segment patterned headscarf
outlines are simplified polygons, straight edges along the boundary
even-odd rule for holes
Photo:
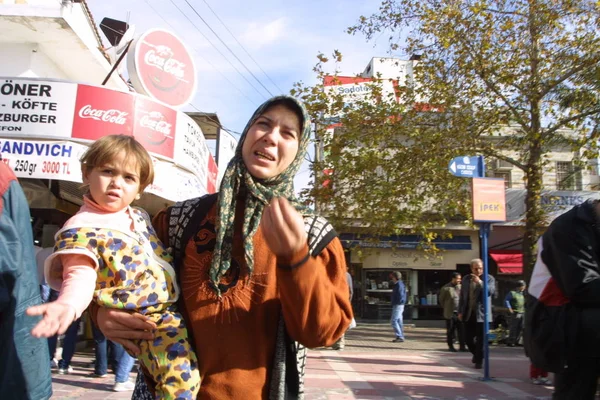
[[[242,235],[244,243],[245,260],[251,274],[254,268],[254,253],[253,238],[258,229],[264,208],[273,197],[286,197],[295,208],[305,215],[311,213],[296,200],[294,193],[293,180],[301,165],[305,156],[310,137],[310,121],[305,108],[297,99],[289,96],[277,96],[266,101],[255,111],[245,128],[237,146],[234,156],[228,165],[221,183],[218,201],[216,229],[216,242],[209,274],[211,282],[219,297],[221,296],[219,281],[227,272],[231,265],[233,242],[234,225],[237,197],[240,192],[245,192],[244,218]],[[298,151],[295,158],[285,171],[274,177],[267,179],[258,179],[253,177],[246,168],[242,156],[242,149],[249,129],[258,118],[270,108],[280,104],[294,111],[298,116],[303,115],[300,121],[301,127]]]

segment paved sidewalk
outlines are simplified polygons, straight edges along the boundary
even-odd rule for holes
[[[386,324],[360,324],[346,335],[346,347],[344,351],[336,351],[329,349],[314,349],[309,352],[305,382],[306,400],[385,399],[487,399],[551,399],[552,387],[531,385],[528,378],[529,363],[521,348],[491,347],[491,375],[495,380],[488,382],[481,381],[482,371],[473,369],[470,353],[449,353],[445,344],[445,330],[438,328],[410,328],[406,330],[406,343],[392,343],[393,336],[391,327]],[[114,374],[104,378],[87,378],[93,370],[90,364],[93,354],[90,350],[76,354],[72,364],[76,371],[70,375],[53,375],[54,399],[129,399],[132,392],[111,392],[114,381]]]
[[[306,400],[385,399],[488,399],[551,399],[552,387],[532,385],[529,380],[529,361],[520,347],[490,346],[490,371],[491,381],[482,381],[483,370],[475,370],[471,361],[471,353],[449,353],[445,340],[445,328],[409,328],[405,330],[406,341],[402,343],[391,343],[394,337],[392,329],[388,324],[359,324],[357,329],[349,331],[346,336],[346,346],[344,351],[336,351],[329,349],[315,349],[310,352],[306,379]]]

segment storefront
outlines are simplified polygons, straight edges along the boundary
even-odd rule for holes
[[[80,157],[92,141],[109,134],[133,135],[151,154],[155,169],[155,182],[135,204],[153,214],[172,202],[214,192],[216,188],[217,166],[208,149],[203,131],[204,126],[177,108],[191,100],[196,93],[197,72],[186,46],[169,32],[155,29],[145,33],[132,43],[133,29],[120,46],[112,42],[111,54],[103,42],[86,2],[48,1],[0,1],[0,50],[4,56],[0,68],[0,159],[14,171],[27,197],[31,212],[34,244],[40,247],[54,246],[54,234],[70,216],[76,213],[82,203]],[[125,59],[114,56],[129,48],[130,67],[124,78]],[[215,136],[219,134],[218,118],[214,115],[210,124]]]
[[[407,290],[407,305],[405,309],[405,319],[435,319],[442,318],[442,309],[437,300],[440,288],[450,281],[452,272],[468,273],[470,260],[479,257],[479,240],[477,231],[457,231],[449,239],[435,239],[435,244],[439,251],[436,255],[420,249],[421,241],[416,235],[408,235],[382,238],[377,243],[359,239],[354,234],[340,234],[344,247],[349,251],[350,271],[354,278],[354,298],[353,305],[356,314],[364,319],[385,320],[391,317],[391,304],[392,284],[390,274],[395,271],[400,271]]]
[[[168,203],[215,192],[217,166],[209,151],[200,127],[187,115],[151,98],[133,93],[125,93],[101,87],[44,79],[0,78],[0,104],[4,105],[0,120],[0,154],[3,162],[9,165],[27,188],[30,201],[54,195],[57,199],[80,204],[82,193],[77,189],[82,180],[79,160],[89,143],[105,135],[116,134],[132,135],[152,154],[155,171],[155,181],[146,191],[149,195],[144,196],[142,202],[149,212],[155,212]]]

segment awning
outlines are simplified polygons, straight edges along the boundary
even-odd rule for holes
[[[523,266],[523,256],[521,251],[515,250],[491,250],[488,255],[497,263],[498,267],[498,273],[503,274],[514,274],[518,275],[522,274]]]
[[[365,248],[383,248],[406,249],[412,250],[417,249],[423,246],[424,239],[418,235],[401,235],[383,236],[361,235],[354,233],[343,233],[339,236],[344,248],[350,248],[358,246]],[[432,241],[438,249],[449,250],[472,250],[472,245],[470,236],[454,236],[451,238],[445,238],[437,237]]]

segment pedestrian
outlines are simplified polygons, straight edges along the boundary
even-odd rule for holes
[[[394,271],[390,277],[393,283],[391,301],[392,309],[391,324],[394,330],[395,338],[391,342],[404,342],[405,340],[403,328],[403,315],[406,302],[406,289],[404,284],[402,281],[402,274],[398,271]]]
[[[525,310],[525,295],[526,283],[522,280],[517,281],[516,290],[510,291],[505,298],[505,305],[511,315],[509,336],[507,344],[508,347],[514,347],[515,345],[519,345],[521,338],[523,327],[523,318]]]
[[[304,107],[291,96],[271,98],[257,109],[244,130],[233,157],[224,174],[219,193],[186,201],[157,214],[153,221],[159,237],[171,244],[182,287],[181,305],[193,337],[203,379],[198,399],[283,399],[302,396],[306,347],[332,346],[347,329],[352,319],[352,311],[348,296],[345,256],[340,240],[330,224],[294,198],[293,179],[304,159],[310,138],[310,121]],[[101,308],[98,312],[98,324],[106,337],[133,348],[130,338],[151,337],[150,326],[137,315]],[[132,399],[154,399],[140,375]]]
[[[40,289],[34,252],[33,236],[29,208],[25,195],[12,170],[0,159],[0,392],[3,400],[48,399],[52,394],[51,375],[48,354],[48,344],[46,340],[37,339],[30,334],[31,329],[41,318],[25,318],[25,309],[30,306],[41,304]]]
[[[131,357],[127,352],[122,345],[107,340],[100,330],[92,323],[92,329],[95,346],[95,355],[94,372],[89,376],[93,378],[102,378],[106,377],[108,372],[109,356],[108,348],[110,347],[112,355],[113,368],[115,375],[115,383],[112,390],[117,392],[124,391],[133,390],[133,385],[129,380],[130,373],[135,362],[135,358]]]
[[[458,310],[460,295],[462,278],[460,273],[456,272],[453,272],[451,281],[442,287],[440,291],[439,300],[440,305],[442,305],[444,317],[446,321],[446,335],[448,347],[451,352],[455,352],[457,351],[454,345],[455,340],[458,340],[460,351],[467,351],[465,346],[464,329],[463,323],[458,318]]]
[[[540,368],[535,367],[533,363],[530,363],[530,374],[529,374],[531,382],[535,385],[549,385],[551,382],[549,378],[548,377],[548,372]]]
[[[529,284],[525,316],[525,348],[534,366],[555,373],[553,400],[571,399],[586,400],[595,398],[600,371],[600,232],[597,227],[600,216],[600,200],[588,200],[556,218],[537,242],[537,257]]]
[[[349,299],[350,303],[352,302],[353,292],[353,281],[352,276],[348,270],[346,272],[346,279],[348,284],[349,292]],[[335,350],[344,350],[345,346],[345,332],[342,336],[332,347]],[[353,323],[355,327],[355,323],[354,318],[351,323],[350,327],[354,327],[352,325]]]
[[[483,271],[483,263],[481,259],[474,259],[470,261],[471,270],[471,274],[465,276],[462,281],[458,312],[458,319],[465,323],[465,342],[469,350],[473,355],[472,361],[477,369],[481,369],[483,360],[484,330],[484,321],[491,321],[491,299],[495,294],[495,280],[493,276],[488,275],[488,281],[487,316],[484,315],[483,283],[482,279]]]
[[[140,311],[157,325],[155,341],[139,341],[143,353],[139,358],[142,368],[152,379],[159,398],[194,398],[199,390],[200,381],[195,354],[191,346],[184,321],[174,305],[179,295],[179,288],[171,262],[173,258],[157,237],[146,213],[129,206],[154,179],[153,162],[146,150],[130,135],[111,135],[103,137],[92,144],[81,158],[82,177],[89,190],[84,196],[84,203],[76,215],[69,219],[56,235],[55,251],[45,261],[45,275],[50,286],[61,291],[57,301],[28,309],[29,315],[43,315],[43,320],[31,331],[34,336],[50,336],[62,332],[77,319],[93,300],[103,307]],[[116,380],[114,391],[133,390],[133,383],[128,380],[122,382]]]

